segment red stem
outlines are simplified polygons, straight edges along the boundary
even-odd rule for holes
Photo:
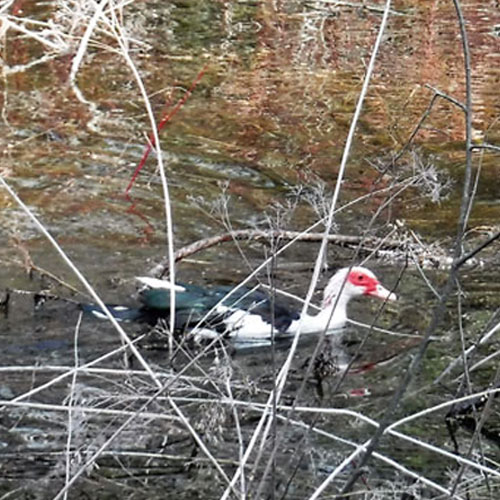
[[[158,125],[158,132],[162,130],[162,129],[179,110],[185,103],[190,96],[207,69],[207,65],[205,65],[199,73],[188,90],[169,113],[164,116],[160,121]],[[150,153],[152,148],[155,144],[154,136],[152,132],[149,136],[149,140],[142,157],[132,176],[130,181],[125,191],[127,195],[132,187],[139,173],[142,169]]]

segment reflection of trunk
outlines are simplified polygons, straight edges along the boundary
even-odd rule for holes
[[[8,289],[0,300],[0,312],[2,312],[6,317],[8,314],[8,308],[10,297],[10,293]]]

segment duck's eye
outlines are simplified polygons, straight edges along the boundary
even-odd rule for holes
[[[356,280],[359,282],[363,282],[365,277],[365,276],[361,274],[357,274],[359,275],[356,275]]]

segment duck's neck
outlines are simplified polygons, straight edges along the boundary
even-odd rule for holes
[[[322,309],[315,315],[310,315],[306,313],[302,320],[302,332],[319,332],[341,328],[345,323],[347,319],[347,305],[349,301],[349,298],[342,294],[338,298],[335,296],[324,302]]]

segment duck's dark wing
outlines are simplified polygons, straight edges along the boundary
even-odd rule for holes
[[[219,300],[203,288],[192,285],[182,285],[185,291],[175,293],[176,322],[175,329],[184,329],[188,326],[198,322],[216,305]],[[170,291],[165,289],[148,289],[141,292],[140,299],[142,303],[141,311],[143,316],[143,320],[152,323],[156,322],[160,318],[168,318],[170,314]]]
[[[254,314],[260,316],[262,320],[272,326],[277,333],[285,334],[294,320],[298,320],[300,316],[298,312],[289,307],[285,304],[277,301],[266,296],[266,298],[255,303],[252,307],[248,308],[249,314]]]
[[[259,315],[263,321],[273,325],[278,332],[285,333],[293,321],[299,318],[299,314],[281,301],[270,298],[268,294],[262,291],[242,287],[235,291],[229,286],[222,286],[210,288],[204,288],[193,285],[183,285],[184,291],[176,293],[175,299],[176,317],[176,329],[183,330],[198,323],[203,319],[203,325],[221,333],[228,329],[228,325],[225,321],[235,310],[245,310],[250,314]],[[147,289],[141,295],[143,320],[149,321],[156,320],[160,317],[168,318],[170,311],[170,291],[165,289]],[[234,291],[229,298],[223,299],[230,291]],[[212,311],[220,302],[222,307]]]

